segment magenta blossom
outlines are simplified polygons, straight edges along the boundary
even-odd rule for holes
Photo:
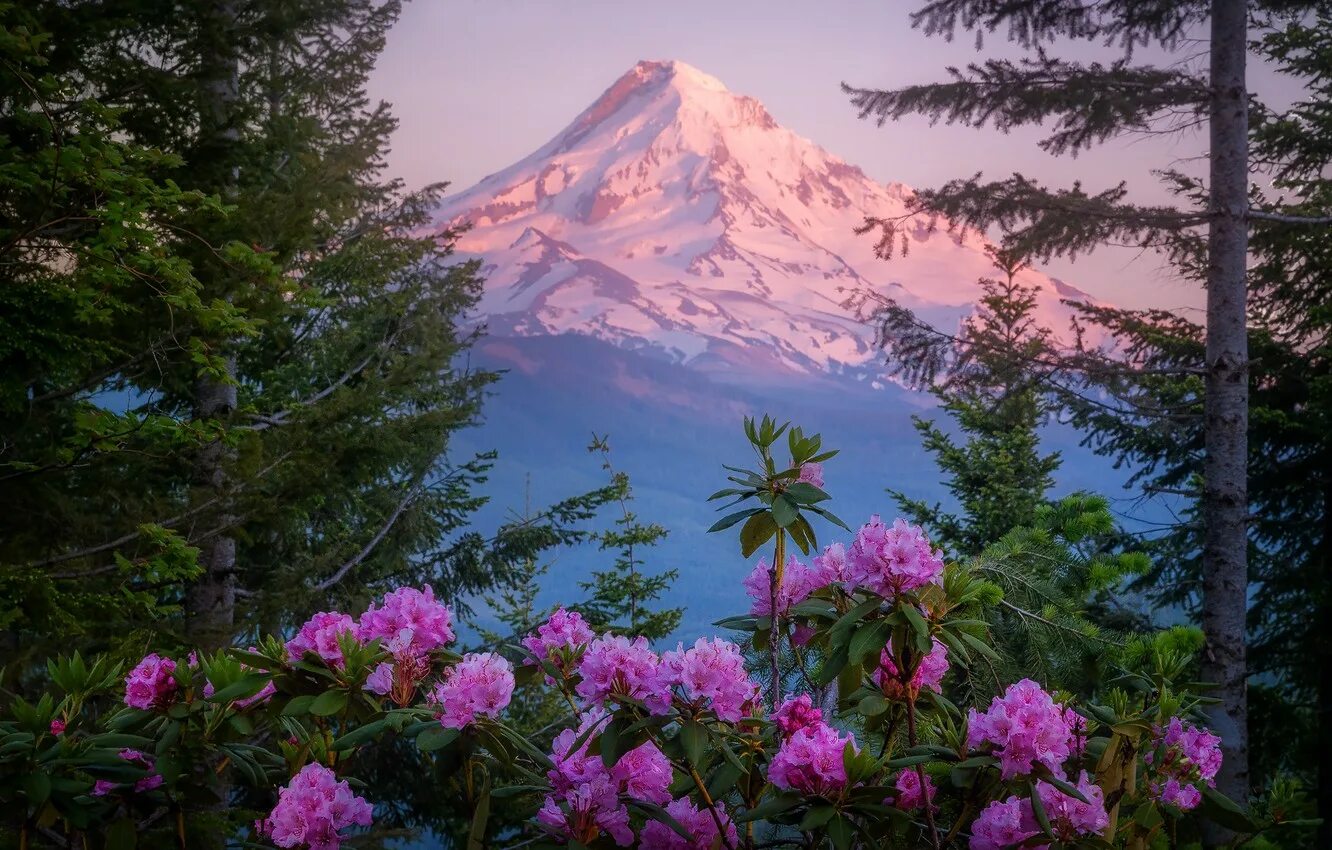
[[[576,687],[577,693],[588,702],[599,705],[624,698],[641,701],[652,714],[663,714],[670,705],[671,671],[651,649],[646,639],[640,636],[631,641],[627,637],[607,634],[590,643],[578,666],[580,680]]]
[[[494,653],[469,653],[457,664],[450,668],[433,692],[432,699],[442,707],[441,724],[447,728],[462,728],[472,723],[478,715],[495,716],[510,703],[515,685],[512,666],[506,659]]]
[[[816,557],[814,567],[807,566],[793,555],[788,558],[778,591],[778,603],[780,616],[787,617],[793,608],[812,594],[832,582],[836,576],[821,565]],[[752,601],[750,611],[752,615],[765,617],[770,615],[772,609],[771,590],[771,568],[767,559],[761,559],[742,583]]]
[[[578,785],[560,794],[548,794],[536,816],[537,822],[557,837],[589,846],[601,834],[609,834],[618,846],[629,847],[634,841],[627,808],[620,800],[608,776],[599,776],[596,780]]]
[[[904,684],[893,657],[891,641],[882,652],[879,666],[872,674],[873,679],[888,697],[896,699],[913,699],[923,690],[931,690],[940,694],[942,680],[949,668],[946,646],[937,638],[933,638],[931,651],[920,658],[909,682]]]
[[[706,807],[696,807],[685,797],[666,803],[665,810],[692,836],[688,840],[663,823],[655,820],[648,821],[641,832],[639,850],[712,850],[724,846],[737,846],[739,836],[722,803],[716,803],[717,814],[726,831],[726,842],[722,842],[717,823],[712,814]]]
[[[620,757],[610,772],[612,779],[618,784],[620,792],[637,799],[661,805],[672,799],[669,790],[672,780],[672,768],[668,759],[652,741],[647,741]]]
[[[930,542],[921,528],[898,518],[891,528],[884,525],[876,514],[857,533],[849,551],[843,577],[849,591],[862,587],[886,598],[941,582],[944,569],[942,554],[931,549]]]
[[[257,830],[282,848],[308,847],[312,850],[337,850],[343,837],[341,831],[354,825],[369,826],[372,821],[372,808],[364,799],[355,795],[346,781],[339,781],[333,771],[319,763],[309,763],[279,791],[278,803],[267,818],[256,823]]]
[[[1153,796],[1168,804],[1185,811],[1195,808],[1201,801],[1200,783],[1215,787],[1215,777],[1221,766],[1222,758],[1219,738],[1208,731],[1183,721],[1178,717],[1172,717],[1166,727],[1155,729],[1154,748],[1143,757],[1149,768],[1148,786]]]
[[[550,617],[548,621],[537,628],[536,632],[525,637],[521,643],[538,659],[551,662],[558,669],[567,674],[571,672],[569,662],[576,662],[578,652],[596,637],[584,619],[576,612],[570,612],[560,606]]]
[[[996,697],[984,715],[971,708],[968,713],[967,747],[974,748],[989,746],[1000,759],[1002,777],[1007,779],[1032,773],[1038,763],[1058,775],[1062,775],[1062,764],[1069,758],[1074,740],[1074,731],[1061,706],[1033,681],[1025,679],[1010,686],[1002,698]]]
[[[55,718],[50,723],[49,730],[52,735],[58,736],[64,733],[67,727],[65,721],[59,718]]]
[[[824,484],[823,471],[822,463],[809,462],[801,465],[796,481],[810,484],[819,488],[823,488]]]
[[[345,664],[339,642],[340,636],[345,634],[356,636],[356,625],[352,618],[345,614],[334,612],[319,612],[312,616],[300,629],[296,635],[285,644],[289,658],[293,661],[302,660],[307,653],[314,653],[327,665],[341,669]]]
[[[145,710],[165,707],[173,700],[178,684],[175,677],[176,664],[172,659],[161,657],[153,653],[144,657],[130,672],[125,681],[125,703],[130,707]]]
[[[848,747],[855,751],[855,740],[826,724],[798,730],[783,742],[770,763],[769,780],[778,788],[828,797],[836,797],[845,789],[848,780],[844,760],[844,753]]]
[[[794,698],[789,698],[780,706],[773,719],[784,737],[789,737],[797,731],[823,726],[822,714],[821,710],[813,706],[811,698],[808,694],[801,694]]]
[[[1041,829],[1035,818],[1030,800],[1012,795],[1003,801],[993,800],[972,824],[969,850],[1009,850],[1020,846],[1032,850],[1043,850],[1049,846],[1044,844],[1033,845],[1026,842],[1041,833]]]
[[[361,616],[356,629],[358,639],[364,644],[379,638],[388,651],[396,655],[403,654],[418,657],[445,646],[455,640],[450,609],[442,603],[436,601],[431,587],[426,584],[422,590],[409,587],[401,587],[385,595],[379,608],[372,604]]]
[[[896,795],[884,801],[886,805],[893,805],[901,809],[909,811],[919,809],[926,803],[937,810],[933,803],[937,789],[932,779],[927,773],[924,777],[924,794],[922,794],[920,774],[916,768],[909,767],[900,772],[895,781]]]
[[[746,712],[759,691],[746,672],[742,653],[736,645],[720,639],[708,640],[700,637],[690,649],[680,648],[663,656],[663,664],[680,684],[686,700],[693,702],[706,700],[718,718],[730,722],[737,722]]]
[[[1071,842],[1082,836],[1098,835],[1108,827],[1109,819],[1104,804],[1103,790],[1082,770],[1075,784],[1077,789],[1086,798],[1087,803],[1068,795],[1046,782],[1038,782],[1037,792],[1049,819],[1052,831],[1061,841]]]
[[[93,788],[91,794],[98,797],[106,796],[115,789],[117,783],[107,780],[96,780]]]

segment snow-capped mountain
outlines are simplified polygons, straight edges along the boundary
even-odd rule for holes
[[[483,257],[487,282],[481,308],[492,334],[522,336],[579,333],[713,372],[871,373],[876,370],[871,331],[842,304],[854,292],[867,287],[888,294],[938,326],[953,326],[979,298],[978,278],[994,274],[981,236],[919,226],[910,233],[907,255],[887,262],[873,256],[874,238],[853,233],[868,215],[887,217],[902,213],[912,190],[901,184],[883,184],[778,124],[756,99],[729,92],[721,82],[682,62],[642,62],[631,69],[558,135],[526,158],[441,203],[438,225],[470,225],[458,242],[459,253]],[[1028,271],[1024,282],[1038,287],[1041,318],[1053,328],[1066,327],[1067,310],[1059,300],[1086,295],[1038,272]]]

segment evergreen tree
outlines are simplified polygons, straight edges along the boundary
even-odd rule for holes
[[[886,91],[847,88],[861,114],[884,121],[915,112],[945,121],[1003,129],[1040,124],[1052,129],[1040,145],[1050,154],[1071,154],[1119,135],[1167,131],[1206,120],[1210,131],[1209,173],[1199,207],[1146,207],[1129,202],[1124,184],[1090,193],[1080,185],[1054,190],[1018,173],[1005,180],[960,179],[916,195],[905,216],[944,217],[962,227],[1003,227],[1010,247],[1026,256],[1075,255],[1111,241],[1165,249],[1177,257],[1203,250],[1207,302],[1201,513],[1204,534],[1201,618],[1208,642],[1202,676],[1218,686],[1210,723],[1225,740],[1225,765],[1217,782],[1223,793],[1242,799],[1248,792],[1246,617],[1248,599],[1246,463],[1249,365],[1245,276],[1249,226],[1271,212],[1249,202],[1248,103],[1245,70],[1250,9],[1244,0],[1117,0],[1103,4],[1072,0],[932,0],[913,15],[913,22],[930,34],[951,36],[960,29],[982,35],[1002,28],[1029,55],[1022,60],[992,59],[952,72],[950,81]],[[1197,75],[1183,66],[1160,68],[1133,62],[1133,47],[1151,44],[1173,51],[1202,26],[1209,32],[1209,72]],[[1073,43],[1096,41],[1124,46],[1124,58],[1109,64],[1064,59],[1050,53],[1050,45],[1061,37]],[[890,256],[905,230],[901,220],[870,220],[865,228],[881,231],[880,252]],[[1317,4],[1271,0],[1256,7],[1294,15]],[[1290,217],[1291,223],[1317,224],[1319,218]]]
[[[1060,461],[1058,453],[1042,454],[1038,429],[1047,422],[1050,402],[1032,365],[1049,359],[1053,349],[1050,332],[1034,321],[1035,290],[1018,282],[1015,277],[1027,264],[999,247],[990,252],[1002,279],[985,278],[979,281],[983,295],[975,313],[966,319],[956,337],[936,337],[909,314],[881,301],[880,339],[898,374],[919,385],[926,384],[966,441],[960,444],[934,421],[916,415],[912,420],[926,450],[932,454],[961,513],[954,515],[897,491],[889,491],[912,521],[930,528],[934,540],[956,555],[973,555],[1015,527],[1031,525],[1051,486]]]

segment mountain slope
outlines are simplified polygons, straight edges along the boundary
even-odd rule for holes
[[[681,62],[640,62],[554,138],[524,160],[441,202],[437,224],[470,226],[459,242],[460,253],[483,257],[487,284],[481,307],[493,333],[527,336],[575,332],[713,372],[851,373],[863,377],[877,372],[871,332],[842,305],[851,292],[867,288],[888,294],[939,327],[952,327],[978,300],[977,278],[992,273],[983,237],[918,226],[909,235],[906,256],[888,263],[873,256],[873,238],[853,233],[867,215],[888,217],[902,213],[912,190],[901,184],[884,185],[776,123],[757,100],[731,93],[717,80]],[[1065,327],[1067,310],[1059,300],[1085,294],[1032,270],[1024,281],[1038,288],[1041,318],[1055,328]]]

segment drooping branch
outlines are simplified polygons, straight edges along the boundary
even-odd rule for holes
[[[1082,64],[1042,55],[1018,61],[993,59],[964,69],[947,68],[951,81],[882,91],[842,85],[863,118],[874,118],[879,125],[913,114],[925,115],[934,123],[961,124],[977,128],[989,125],[1002,132],[1055,119],[1054,131],[1039,144],[1052,154],[1075,153],[1123,132],[1152,132],[1162,118],[1187,122],[1205,113],[1208,91],[1203,81],[1181,70],[1129,65],[1125,62]]]

